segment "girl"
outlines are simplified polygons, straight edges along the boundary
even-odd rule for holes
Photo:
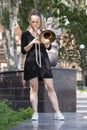
[[[43,79],[44,85],[47,91],[48,95],[53,107],[55,112],[54,117],[54,119],[64,120],[64,117],[62,113],[60,112],[58,102],[56,93],[54,89],[53,81],[53,77],[48,56],[46,49],[48,49],[48,51],[51,47],[51,45],[48,40],[46,44],[41,43],[39,36],[41,32],[40,33],[41,21],[41,16],[40,12],[36,9],[32,9],[29,15],[28,22],[29,20],[29,26],[27,31],[23,32],[21,39],[21,48],[22,54],[27,54],[26,57],[24,68],[24,80],[29,81],[30,85],[30,99],[34,112],[32,116],[32,120],[37,120],[39,119],[38,108],[38,79],[41,78]],[[37,56],[38,58],[38,53],[40,53],[41,58],[41,62],[38,66],[38,62],[37,64],[36,59],[35,46],[37,45],[38,46],[37,49]],[[39,47],[40,45],[40,49]]]

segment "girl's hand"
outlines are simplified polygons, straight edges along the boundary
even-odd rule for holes
[[[39,39],[39,37],[35,37],[37,38],[34,38],[33,42],[36,44],[40,44],[41,42]]]
[[[46,49],[50,47],[50,46],[49,42],[48,44],[44,44],[44,45]]]
[[[49,48],[50,44],[50,40],[49,39],[45,39],[43,45],[44,43],[45,48]]]

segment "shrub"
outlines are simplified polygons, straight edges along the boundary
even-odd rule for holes
[[[24,108],[18,109],[18,111],[13,110],[10,105],[10,101],[9,101],[6,99],[2,100],[0,100],[0,130],[6,130],[11,127],[21,122],[26,119],[30,118],[33,112],[33,110],[29,107],[25,109]]]

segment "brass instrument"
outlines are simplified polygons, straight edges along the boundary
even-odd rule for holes
[[[41,68],[41,53],[40,48],[40,44],[35,44],[35,51],[36,61],[37,65]],[[35,29],[35,42],[37,39],[37,34],[36,33],[37,29]],[[38,50],[39,48],[39,52]]]
[[[42,31],[39,38],[40,38],[41,44],[42,42],[45,46],[45,44],[49,44],[53,42],[54,42],[54,41],[56,38],[56,36],[54,32],[50,30],[46,30]],[[36,62],[39,67],[41,67],[41,57],[40,44],[35,44],[35,48],[36,58]],[[37,51],[38,49],[36,48],[39,48],[39,51]],[[35,37],[36,39],[36,34]]]
[[[55,33],[51,30],[44,30],[46,31],[42,31],[42,33],[40,35],[40,39],[43,44],[48,44],[48,42],[51,43],[55,41],[56,37]]]

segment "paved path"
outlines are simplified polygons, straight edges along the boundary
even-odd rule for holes
[[[87,112],[85,113],[81,113],[77,112],[75,113],[69,112],[71,113],[67,112],[69,113],[63,113],[65,117],[65,121],[62,121],[54,120],[54,114],[52,113],[39,113],[40,117],[38,122],[36,121],[31,121],[31,119],[28,119],[21,123],[9,129],[10,130],[87,130]],[[87,92],[83,92],[77,91],[77,99],[82,98],[80,99],[87,98]]]
[[[13,127],[8,130],[87,130],[87,115],[75,113],[64,113],[65,119],[65,121],[61,121],[55,120],[54,121],[53,116],[54,118],[53,113],[40,113],[39,116],[40,114],[40,118],[38,122],[36,121],[32,121],[29,119],[26,120],[20,124]]]
[[[82,92],[78,90],[77,90],[76,94],[77,92],[77,98],[85,98],[83,97],[87,98],[87,92]]]
[[[81,92],[77,90],[77,113],[87,113],[87,92]]]

